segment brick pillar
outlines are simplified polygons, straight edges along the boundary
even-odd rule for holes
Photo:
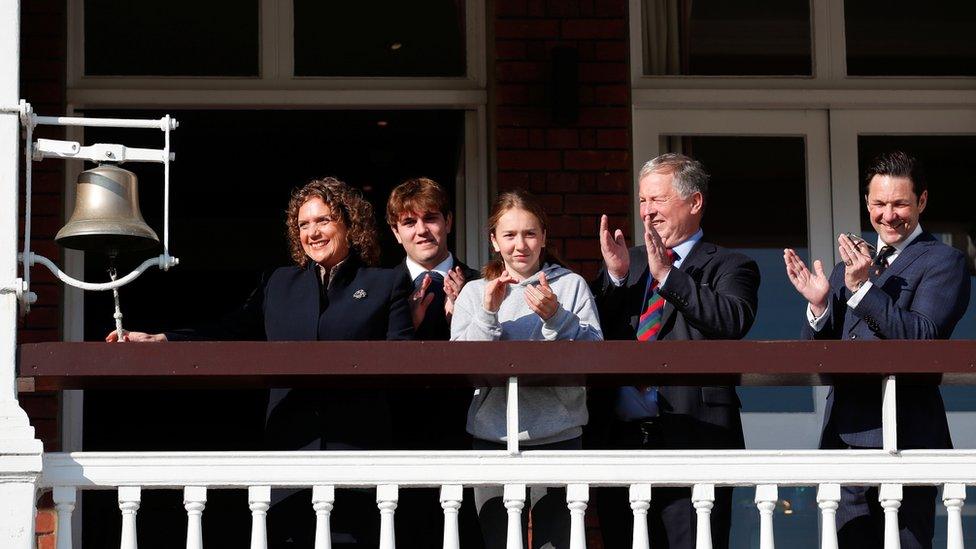
[[[31,103],[35,111],[42,115],[58,115],[66,113],[66,20],[67,4],[65,0],[33,0],[21,3],[21,97]],[[52,241],[63,220],[64,161],[50,160],[33,164],[32,250],[57,261],[61,251]],[[32,270],[32,290],[39,295],[30,314],[21,318],[18,333],[18,343],[60,340],[60,327],[62,287],[46,269],[39,267]],[[43,441],[45,452],[60,450],[60,402],[58,393],[20,393],[19,398],[21,405],[29,415],[37,437]],[[50,495],[39,500],[36,523],[37,545],[38,549],[54,549],[56,517]],[[35,130],[35,137],[63,139],[65,134],[60,128],[40,127]],[[24,195],[22,186],[20,207],[21,217],[24,212]]]
[[[498,0],[494,6],[494,77],[492,88],[498,190],[525,187],[540,197],[551,219],[550,242],[575,269],[588,279],[594,276],[601,262],[597,234],[600,213],[610,215],[612,225],[630,233],[632,198],[630,85],[629,87],[627,1],[621,0]],[[557,47],[574,48],[578,53],[578,116],[573,123],[559,124],[552,119],[552,50]]]

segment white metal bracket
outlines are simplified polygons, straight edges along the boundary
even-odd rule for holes
[[[78,142],[47,139],[38,139],[34,145],[32,157],[36,162],[46,158],[76,159],[89,160],[97,162],[112,162],[116,163],[131,162],[150,162],[161,163],[165,162],[165,151],[161,149],[129,148],[119,144],[106,144],[100,143],[89,146],[81,146]],[[170,161],[175,160],[175,153],[170,153]]]
[[[179,260],[169,254],[169,190],[170,162],[175,160],[175,154],[170,152],[170,132],[179,126],[178,122],[167,115],[159,119],[128,119],[36,116],[29,102],[22,100],[15,106],[0,105],[0,113],[18,114],[23,127],[25,144],[25,171],[24,248],[18,259],[23,263],[23,279],[17,279],[16,284],[0,287],[0,294],[15,293],[18,298],[21,314],[26,314],[36,299],[36,295],[30,291],[30,268],[37,263],[42,264],[64,283],[85,290],[102,291],[115,289],[130,282],[154,265],[165,271],[178,264]],[[89,160],[97,162],[151,162],[163,164],[164,175],[163,238],[163,253],[157,257],[148,259],[127,275],[108,283],[95,284],[78,280],[61,271],[54,262],[31,251],[31,229],[32,161],[39,161],[46,158]],[[42,139],[33,142],[33,129],[39,125],[155,129],[164,132],[164,145],[163,149],[130,148],[120,144],[97,144],[85,146],[73,141]]]

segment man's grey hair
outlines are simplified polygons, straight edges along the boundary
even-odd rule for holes
[[[639,180],[652,173],[669,174],[673,176],[672,185],[682,199],[686,199],[696,192],[702,193],[703,198],[707,198],[709,176],[700,162],[681,154],[675,153],[666,153],[646,162],[642,167],[639,174]]]

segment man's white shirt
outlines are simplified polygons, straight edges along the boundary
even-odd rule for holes
[[[905,239],[899,243],[890,245],[896,250],[887,258],[887,266],[891,266],[903,250],[923,232],[920,223],[911,234]],[[814,331],[819,332],[823,327],[826,322],[829,310],[829,305],[818,318],[813,313],[809,303],[806,309],[808,323]],[[856,308],[862,299],[874,284],[869,280],[863,283],[847,302],[847,306],[852,309]],[[880,252],[883,247],[890,244],[883,242],[879,234],[876,250]]]
[[[703,238],[703,231],[700,229],[686,240],[671,249],[677,255],[677,259],[673,263],[672,268],[678,269],[691,251],[695,244]],[[617,279],[608,269],[608,274],[614,285],[618,287],[622,285],[628,276],[626,274],[623,278]],[[663,286],[669,276],[665,276],[662,280],[658,281],[658,287]]]
[[[454,264],[453,256],[449,251],[447,258],[432,269],[428,270],[439,273],[446,280],[448,276],[448,272],[453,268]],[[411,280],[416,280],[418,276],[429,271],[409,257],[407,257],[405,261]]]

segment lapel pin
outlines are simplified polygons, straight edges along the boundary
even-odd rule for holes
[[[356,299],[362,299],[366,297],[367,295],[366,291],[363,289],[358,289],[352,296]]]

